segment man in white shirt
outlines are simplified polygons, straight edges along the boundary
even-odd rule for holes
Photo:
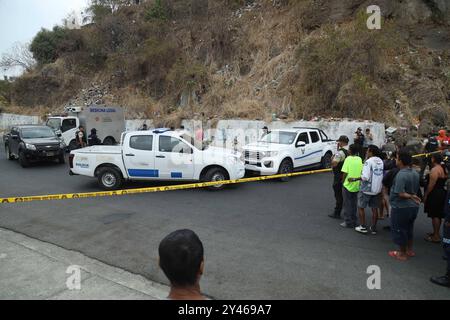
[[[366,235],[369,231],[366,225],[365,209],[369,207],[372,209],[372,226],[370,227],[370,231],[374,236],[377,232],[378,211],[381,206],[381,197],[384,166],[383,162],[379,156],[381,152],[377,146],[369,144],[367,152],[367,159],[364,165],[361,178],[361,188],[358,197],[358,207],[360,222],[360,226],[356,227],[355,230]]]

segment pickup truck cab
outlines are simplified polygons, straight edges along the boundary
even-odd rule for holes
[[[96,146],[72,151],[70,157],[70,175],[82,175],[97,178],[100,186],[106,190],[114,190],[119,188],[125,180],[140,180],[149,181],[154,180],[177,181],[200,181],[204,182],[240,179],[245,175],[245,165],[240,159],[240,154],[226,149],[214,147],[196,147],[194,141],[188,134],[167,129],[157,129],[152,131],[127,132],[122,135],[122,145],[116,146]],[[209,189],[215,190],[220,189],[224,186],[219,184]]]
[[[314,128],[295,128],[283,130],[274,130],[265,135],[257,142],[244,146],[243,154],[247,172],[255,172],[261,175],[271,175],[292,173],[294,170],[311,168],[315,167],[330,168],[331,164],[332,156],[338,146],[335,141],[330,140],[322,130]]]

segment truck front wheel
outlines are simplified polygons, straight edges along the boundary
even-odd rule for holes
[[[78,147],[78,146],[75,140],[71,140],[73,141],[70,141],[69,146],[68,145],[69,152],[77,149]]]
[[[331,153],[327,153],[322,159],[321,164],[322,169],[330,169],[332,166],[332,157]]]
[[[24,151],[19,151],[19,162],[22,167],[25,168],[29,167],[29,163],[28,159],[27,159]]]
[[[283,160],[280,166],[278,174],[282,175],[283,174],[289,174],[293,173],[293,169],[294,170],[292,161],[290,159],[287,159]],[[288,182],[290,179],[290,177],[284,177],[279,179],[282,182]]]
[[[112,168],[106,167],[108,168],[101,168],[98,172],[98,182],[101,188],[108,191],[113,190],[117,190],[122,185],[123,181],[123,179],[121,173],[116,168]]]
[[[228,176],[225,170],[224,170],[220,168],[210,168],[206,173],[202,179],[202,182],[218,182],[222,181],[227,180]],[[221,190],[223,189],[225,185],[223,184],[218,184],[216,185],[206,188],[211,191],[216,191]]]

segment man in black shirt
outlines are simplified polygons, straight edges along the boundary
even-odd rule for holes
[[[360,156],[363,160],[363,161],[365,160],[365,156],[363,148],[364,146],[365,137],[362,131],[362,128],[358,128],[356,132],[355,133],[354,143],[358,148],[358,156]]]
[[[333,173],[334,177],[333,182],[333,188],[335,196],[336,202],[334,213],[330,214],[329,217],[336,219],[340,219],[343,206],[343,197],[342,190],[343,186],[342,177],[342,169],[344,162],[348,155],[348,150],[349,138],[346,136],[341,136],[337,141],[338,145],[337,152],[333,157],[332,162]]]
[[[101,145],[101,142],[97,135],[97,131],[94,127],[91,131],[91,133],[88,138],[88,145],[91,146]]]
[[[446,216],[444,224],[444,235],[443,240],[444,252],[445,256],[444,257],[447,261],[447,271],[446,275],[439,277],[433,277],[429,280],[434,283],[441,286],[450,287],[450,191],[447,195],[446,204]]]
[[[430,134],[427,140],[426,141],[424,148],[424,153],[428,153],[427,154],[435,152],[439,150],[439,145],[438,141],[435,136],[434,136]],[[421,167],[420,176],[422,180],[425,170],[427,166],[431,169],[432,166],[431,161],[431,155],[427,155],[427,156],[422,158],[421,161]]]

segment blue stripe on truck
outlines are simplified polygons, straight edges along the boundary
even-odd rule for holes
[[[133,169],[129,169],[128,172],[129,176],[134,177],[150,177],[155,178],[159,177],[159,170],[149,170]]]
[[[306,158],[313,155],[318,153],[322,153],[322,150],[321,150],[319,151],[318,151],[305,155],[301,157],[295,158],[295,160],[299,160],[305,158]]]
[[[183,176],[181,172],[172,172],[171,174],[171,178],[177,179],[181,179]]]

